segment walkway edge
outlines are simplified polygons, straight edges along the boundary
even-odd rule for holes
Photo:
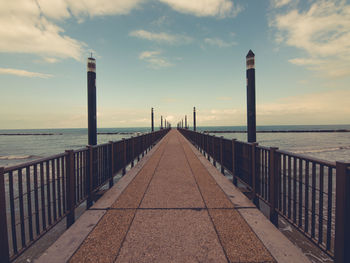
[[[160,146],[165,137],[163,137],[135,166],[131,169],[110,189],[88,210],[83,213],[76,222],[57,239],[38,259],[34,260],[35,263],[60,263],[67,262],[84,241],[86,238],[95,227],[105,214],[107,212],[106,208],[110,207],[118,198],[136,176]]]
[[[276,228],[248,198],[212,165],[185,137],[185,140],[203,165],[235,206],[240,214],[276,260],[277,262],[290,263],[310,263],[309,259],[304,255],[300,248],[296,246]]]

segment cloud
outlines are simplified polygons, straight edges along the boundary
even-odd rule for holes
[[[350,90],[340,90],[342,89],[323,92],[311,93],[298,96],[292,96],[279,99],[274,101],[261,103],[257,102],[257,125],[305,124],[337,124],[348,123],[348,117],[350,114],[350,109],[348,105],[348,99],[350,96]],[[198,121],[204,126],[209,125],[246,125],[246,108],[243,107],[239,108],[207,109],[197,110]]]
[[[309,69],[320,72],[331,77],[337,77],[350,75],[350,5],[343,0],[329,1],[316,1],[305,11],[299,11],[296,7],[284,14],[276,14],[269,25],[276,28],[276,42],[285,44],[289,46],[295,47],[306,52],[307,56],[302,58],[294,58],[290,60],[291,63],[307,67]]]
[[[232,100],[232,97],[223,96],[221,97],[217,97],[216,99],[220,101],[228,101]]]
[[[22,53],[33,54],[44,57],[50,57],[52,60],[47,62],[51,63],[53,58],[71,58],[79,61],[85,51],[86,44],[69,36],[65,33],[64,29],[56,24],[57,21],[75,17],[78,21],[82,21],[87,15],[91,17],[96,16],[122,14],[127,14],[134,8],[138,7],[142,0],[120,0],[116,1],[106,0],[83,0],[79,1],[69,0],[36,0],[13,0],[9,1],[0,1],[0,52],[11,53]]]
[[[292,0],[271,0],[271,6],[276,7],[274,8],[279,8],[283,6],[288,5],[290,3],[291,3]]]
[[[219,38],[205,38],[204,41],[205,43],[210,45],[215,46],[222,48],[229,47],[236,45],[238,44],[235,42],[226,42],[223,40]]]
[[[24,70],[8,68],[0,68],[0,74],[13,75],[24,77],[29,77],[31,78],[36,77],[41,78],[45,78],[45,79],[53,77],[53,75],[49,74],[33,72],[31,72]]]
[[[186,44],[191,42],[192,38],[182,35],[175,35],[162,32],[160,33],[156,33],[144,30],[137,30],[129,33],[130,36],[133,36],[139,38],[157,42],[161,43],[178,44]]]
[[[142,60],[143,60],[149,63],[149,67],[154,69],[158,69],[168,67],[173,66],[173,64],[169,62],[168,62],[166,58],[160,56],[162,52],[160,51],[144,51],[139,55],[139,59]]]
[[[159,1],[168,5],[173,9],[179,12],[187,14],[191,14],[199,17],[208,16],[212,16],[222,18],[229,17],[233,17],[238,16],[236,15],[244,9],[242,7],[228,0],[198,0],[194,1],[182,0],[159,0]]]

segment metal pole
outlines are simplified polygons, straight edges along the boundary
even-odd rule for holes
[[[89,57],[87,61],[87,67],[88,99],[88,144],[91,145],[96,145],[97,143],[97,130],[96,109],[96,61],[93,57]]]
[[[91,145],[96,145],[97,143],[97,129],[96,108],[96,61],[93,57],[89,57],[87,63],[87,71],[88,93],[88,144]]]
[[[185,129],[187,129],[187,115],[185,115]]]
[[[163,129],[163,117],[161,115],[161,129]]]
[[[247,68],[246,72],[247,84],[247,120],[248,138],[248,142],[256,142],[256,112],[255,91],[255,56],[254,54],[250,49],[246,57],[246,64]]]
[[[153,133],[154,131],[154,112],[152,107],[151,109],[151,129]]]
[[[196,109],[194,106],[193,111],[193,130],[196,131]]]

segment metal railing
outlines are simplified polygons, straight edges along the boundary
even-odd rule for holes
[[[182,134],[198,148],[200,152],[207,156],[208,160],[212,159],[214,166],[218,162],[221,166],[221,172],[228,171],[233,177],[233,182],[236,186],[238,180],[250,190],[253,203],[259,207],[259,199],[269,206],[269,218],[274,225],[278,226],[278,216],[281,216],[337,262],[350,262],[350,227],[348,223],[350,219],[350,164],[339,162],[334,163],[284,151],[277,148],[260,146],[256,143],[248,143],[191,131],[187,129],[178,129]]]
[[[125,173],[126,167],[130,164],[133,168],[135,159],[140,160],[140,156],[148,152],[169,130],[163,129],[161,130],[122,140],[94,146],[89,146],[83,149],[67,151],[61,154],[10,167],[0,168],[0,262],[6,262],[13,261],[36,241],[66,217],[67,221],[67,228],[73,224],[75,217],[74,213],[75,208],[87,200],[87,208],[91,207],[94,193],[107,183],[112,187],[114,176],[119,172]]]

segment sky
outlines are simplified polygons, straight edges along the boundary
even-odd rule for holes
[[[159,126],[161,115],[175,126],[186,114],[191,125],[193,106],[197,108],[197,126],[224,126],[246,125],[246,55],[251,48],[255,54],[257,125],[350,124],[350,2],[341,0],[118,0],[0,0],[0,129],[65,128],[87,128],[87,84],[86,61],[91,51],[96,59],[97,113],[97,127],[150,127],[150,113],[153,106],[155,114],[155,126]]]

